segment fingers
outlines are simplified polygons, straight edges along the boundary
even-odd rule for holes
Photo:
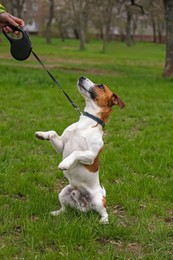
[[[3,27],[3,28],[3,29],[6,33],[10,33],[14,32],[8,25],[8,24],[13,26],[15,27],[19,26],[24,27],[25,24],[23,20],[12,15],[8,13],[2,13],[0,16],[0,27]],[[4,27],[3,26],[6,26]]]
[[[12,33],[14,31],[8,26],[4,26],[6,27],[3,27],[4,32],[7,33]]]
[[[19,26],[24,27],[25,24],[23,20],[14,16],[10,15],[9,16],[9,20],[10,18],[9,23],[14,26]]]

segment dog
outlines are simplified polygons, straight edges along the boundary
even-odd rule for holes
[[[57,153],[63,153],[63,159],[58,167],[63,172],[69,183],[59,194],[59,199],[61,206],[59,210],[50,212],[52,216],[56,216],[65,211],[69,207],[75,208],[83,212],[86,212],[90,210],[94,210],[101,216],[100,223],[105,224],[109,223],[108,214],[106,208],[106,190],[100,185],[99,176],[99,155],[103,148],[103,127],[109,116],[112,111],[113,105],[118,105],[121,109],[125,106],[124,102],[105,85],[103,84],[95,84],[90,80],[82,76],[79,79],[77,83],[78,89],[80,93],[84,98],[86,103],[84,111],[80,117],[79,121],[66,128],[60,137],[55,131],[40,132],[36,132],[35,135],[38,139],[45,140],[49,140],[52,145],[55,149]]]

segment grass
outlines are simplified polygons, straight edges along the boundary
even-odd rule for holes
[[[70,210],[65,214],[56,218],[50,217],[49,212],[58,208],[57,193],[68,183],[57,167],[61,159],[53,150],[49,143],[36,140],[34,136],[34,131],[55,129],[58,133],[62,133],[63,129],[78,119],[78,115],[71,107],[61,92],[52,82],[32,56],[28,61],[19,62],[10,58],[8,42],[3,40],[0,46],[0,147],[0,176],[1,180],[0,185],[1,218],[0,231],[0,259],[172,259],[173,253],[173,162],[173,134],[172,123],[173,115],[172,90],[173,80],[162,79],[162,73],[165,53],[164,46],[146,43],[139,43],[130,48],[121,43],[111,42],[106,54],[101,53],[101,42],[93,41],[88,44],[86,51],[78,51],[79,42],[70,40],[63,42],[55,39],[51,45],[46,45],[43,38],[32,37],[33,49],[42,59],[50,70],[81,109],[85,106],[83,100],[79,95],[75,86],[77,80],[80,75],[88,76],[93,81],[107,84],[112,90],[119,94],[127,107],[121,111],[116,107],[105,129],[105,145],[101,157],[100,178],[107,191],[107,202],[110,219],[110,224],[105,226],[98,225],[99,217],[93,212],[86,214]]]

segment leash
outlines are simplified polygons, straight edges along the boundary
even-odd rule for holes
[[[23,35],[22,36],[21,38],[13,38],[11,37],[2,30],[5,36],[9,41],[11,45],[10,51],[12,56],[17,60],[25,60],[30,56],[31,52],[35,58],[47,73],[52,80],[63,93],[67,99],[76,111],[81,115],[86,116],[92,119],[102,126],[103,128],[105,125],[105,123],[99,118],[87,112],[81,112],[79,108],[73,101],[70,97],[63,89],[61,85],[55,77],[50,73],[41,60],[38,56],[32,49],[32,45],[28,35],[21,27],[15,27],[11,25],[6,25],[8,26],[14,31],[19,32]]]
[[[60,90],[61,88],[61,90],[66,97],[67,99],[76,111],[81,115],[83,114],[80,110],[78,106],[73,102],[69,95],[65,92],[60,84],[56,79],[47,69],[43,63],[34,51],[33,50],[31,51],[34,56],[36,59],[40,64],[46,71],[55,84],[57,85]]]

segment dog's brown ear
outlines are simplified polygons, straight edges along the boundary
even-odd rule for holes
[[[115,94],[113,94],[112,97],[112,101],[113,105],[119,105],[120,109],[123,109],[125,107],[125,103],[120,99],[120,97]]]

